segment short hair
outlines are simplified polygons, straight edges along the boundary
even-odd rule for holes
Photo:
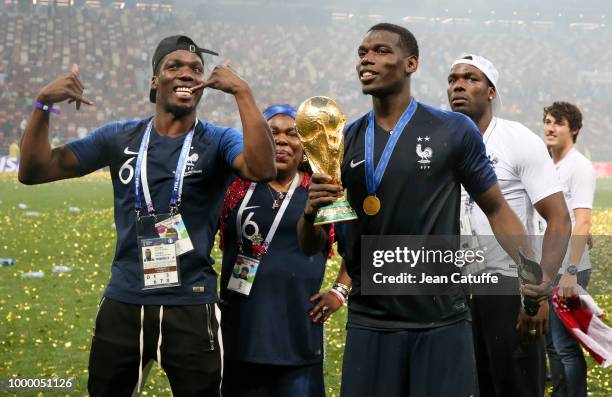
[[[552,116],[558,121],[565,119],[568,121],[570,131],[576,131],[576,133],[572,136],[574,144],[576,142],[578,133],[582,127],[582,113],[576,105],[566,102],[558,101],[549,106],[544,108],[543,121],[549,113]]]
[[[370,28],[367,32],[378,31],[386,31],[398,34],[400,47],[409,55],[419,57],[419,50],[417,41],[413,34],[407,29],[401,26],[395,24],[389,23],[378,23]]]

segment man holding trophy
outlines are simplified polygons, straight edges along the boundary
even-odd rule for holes
[[[361,262],[361,237],[369,235],[459,235],[460,184],[464,186],[486,215],[496,236],[504,248],[518,262],[520,248],[527,249],[526,233],[519,219],[504,200],[477,126],[464,115],[443,111],[418,103],[411,95],[411,75],[417,70],[419,53],[416,39],[406,28],[382,22],[370,28],[358,49],[357,71],[364,94],[372,96],[372,111],[350,124],[338,139],[345,139],[343,157],[320,154],[320,158],[341,162],[341,180],[351,206],[359,219],[343,224],[346,230],[344,256],[348,273],[354,283],[350,296],[341,392],[341,396],[471,396],[476,394],[475,362],[468,308],[464,293],[430,295],[365,295],[362,290],[362,272],[367,264]],[[314,175],[311,181],[308,203],[298,228],[302,248],[308,245],[309,234],[303,224],[316,221],[316,210],[343,197],[343,188],[334,181],[333,175]],[[545,269],[545,281],[557,271]],[[296,128],[301,136],[300,114],[296,118]],[[314,139],[309,132],[303,142]],[[306,150],[312,165],[314,156]],[[515,236],[519,238],[504,238],[500,236]]]

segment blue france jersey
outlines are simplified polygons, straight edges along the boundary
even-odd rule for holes
[[[297,236],[297,224],[303,212],[308,196],[308,189],[299,185],[293,196],[266,253],[262,258],[249,297],[232,291],[227,287],[238,253],[238,239],[243,241],[246,252],[250,252],[250,243],[245,236],[237,236],[236,221],[239,203],[229,215],[224,236],[224,250],[221,280],[221,296],[224,302],[221,306],[225,359],[272,365],[307,365],[323,362],[323,325],[313,323],[307,313],[315,306],[308,298],[319,291],[324,275],[328,250],[327,243],[322,251],[312,256],[306,256],[299,247]],[[242,223],[249,234],[255,225],[264,238],[267,234],[279,209],[272,209],[273,198],[267,184],[259,183],[256,188],[242,216]]]
[[[365,134],[368,117],[362,117],[346,128],[345,152],[341,170],[343,184],[347,191],[348,200],[357,213],[359,219],[345,223],[339,237],[339,251],[343,254],[353,286],[349,302],[348,325],[379,329],[397,329],[424,328],[445,325],[468,318],[468,310],[463,291],[457,287],[444,296],[412,295],[401,296],[365,295],[361,294],[362,270],[367,265],[361,262],[361,235],[435,235],[446,236],[459,234],[460,188],[462,184],[473,197],[484,192],[497,183],[496,175],[486,155],[482,137],[476,125],[463,114],[444,111],[419,103],[416,111],[398,141],[376,194],[383,204],[377,216],[369,216],[364,213],[362,203],[368,194],[365,181]],[[378,164],[389,137],[388,132],[375,124],[374,133],[374,166]]]
[[[213,245],[224,194],[232,176],[232,163],[243,150],[242,134],[235,129],[216,126],[201,120],[195,131],[186,166],[181,204],[179,209],[195,249],[179,257],[181,286],[148,290],[142,290],[142,270],[139,262],[135,214],[134,175],[138,150],[149,119],[141,120],[113,122],[99,128],[82,139],[67,144],[79,160],[81,174],[86,174],[109,165],[114,191],[114,216],[117,233],[117,240],[110,281],[104,293],[106,297],[127,303],[138,304],[172,305],[212,303],[216,301],[217,275],[212,267],[213,261],[209,254]],[[157,213],[168,213],[175,169],[186,134],[176,137],[161,136],[152,128],[148,151],[147,174],[151,197]]]

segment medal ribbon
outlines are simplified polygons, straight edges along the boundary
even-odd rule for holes
[[[266,248],[269,245],[273,238],[282,218],[299,183],[299,173],[296,174],[284,199],[274,219],[271,227],[267,234],[263,244]],[[257,183],[251,183],[251,184],[240,206],[236,218],[236,225],[237,241],[241,241],[242,237],[242,228],[241,223],[242,215],[256,187]]]
[[[365,170],[367,191],[369,195],[374,195],[380,184],[395,146],[407,124],[409,123],[417,108],[417,101],[411,98],[411,102],[402,115],[393,129],[384,149],[375,171],[374,170],[374,114],[371,110],[368,115],[368,123],[365,135]]]
[[[142,180],[142,188],[149,216],[155,214],[155,209],[151,197],[148,185],[147,174],[147,158],[148,148],[153,121],[152,118],[148,124],[141,142],[137,159],[134,180],[135,178],[135,209],[138,215],[142,209],[142,198],[140,192],[141,178]],[[174,177],[172,192],[170,200],[170,209],[178,208],[181,200],[184,174],[185,172],[188,154],[190,150],[195,129],[198,124],[197,118],[192,128],[188,133],[184,140],[175,172]]]

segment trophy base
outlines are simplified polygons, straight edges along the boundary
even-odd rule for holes
[[[346,199],[342,199],[329,205],[320,208],[317,213],[314,223],[315,226],[352,220],[357,219],[357,215]]]

